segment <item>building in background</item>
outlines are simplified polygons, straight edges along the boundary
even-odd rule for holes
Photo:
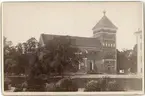
[[[89,38],[88,37],[84,37],[70,36],[72,46],[75,46],[82,50],[82,52],[86,57],[84,58],[84,62],[80,63],[79,68],[80,71],[84,72],[95,71],[99,73],[116,74],[117,72],[117,66],[116,61],[117,63],[116,43],[116,36],[117,28],[108,18],[105,13],[106,13],[104,10],[103,15],[103,16],[99,22],[94,26],[92,30],[93,30],[93,36]],[[54,37],[58,37],[63,35],[55,35],[45,34],[41,34],[40,39],[40,44],[44,47],[48,40],[52,40]]]
[[[142,46],[143,48],[142,43],[142,31],[138,30],[139,31],[135,32],[136,37],[137,49],[137,74],[141,74],[143,70],[142,67],[143,69],[143,62],[142,57],[143,59],[142,54],[143,50]]]

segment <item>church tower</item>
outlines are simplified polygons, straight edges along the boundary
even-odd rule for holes
[[[108,19],[106,15],[106,11],[104,11],[103,14],[104,15],[98,23],[94,26],[92,30],[93,30],[93,36],[94,38],[98,38],[100,40],[101,44],[102,51],[101,54],[103,69],[103,73],[115,74],[117,71],[117,59],[116,44],[116,33],[118,28]]]

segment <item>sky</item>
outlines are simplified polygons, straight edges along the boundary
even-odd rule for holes
[[[3,35],[8,38],[7,39],[12,41],[14,45],[24,42],[30,38],[35,37],[38,41],[41,33],[49,34],[68,35],[86,37],[92,37],[93,33],[92,29],[96,24],[103,16],[103,11],[105,10],[106,11],[106,15],[112,22],[112,23],[118,27],[117,34],[116,32],[117,38],[116,40],[117,44],[117,49],[121,50],[124,49],[132,49],[136,43],[136,37],[134,33],[135,32],[139,30],[137,29],[142,29],[142,3],[140,2],[30,2],[32,3],[24,2],[21,3],[19,2],[11,3],[4,3],[2,7],[3,13],[3,20],[2,18],[3,27],[2,25],[3,31]]]

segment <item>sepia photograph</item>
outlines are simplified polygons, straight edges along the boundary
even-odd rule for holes
[[[83,93],[88,93],[90,94],[95,92],[95,94],[111,92],[121,92],[125,93],[130,92],[135,92],[139,93],[144,91],[144,45],[143,2],[100,2],[96,1],[76,2],[77,1],[70,2],[66,1],[58,2],[59,1],[52,2],[2,2],[2,48],[3,53],[2,64],[2,84],[3,93],[11,95],[12,94],[22,93],[26,94],[32,92],[38,95],[37,92],[48,94],[52,92],[54,93],[66,93],[71,95],[72,91],[74,94]]]

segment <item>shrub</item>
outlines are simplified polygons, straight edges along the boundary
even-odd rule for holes
[[[50,84],[46,83],[45,86],[45,91],[53,92],[54,91],[63,91],[61,92],[70,91],[78,91],[78,88],[76,82],[75,82],[70,78],[64,78],[55,83],[48,83]]]
[[[110,78],[106,77],[102,77],[104,78],[100,78],[99,80],[93,80],[88,82],[85,87],[85,91],[104,91],[108,90],[108,83],[110,80]]]
[[[88,82],[85,87],[85,91],[124,91],[123,87],[118,83],[114,80],[110,78],[106,77],[104,77],[98,80],[93,80]]]
[[[98,80],[101,87],[101,91],[108,91],[108,88],[109,84],[108,86],[109,83],[112,79],[108,77],[105,77],[101,78]]]
[[[78,91],[78,88],[77,83],[70,78],[64,78],[60,80],[56,83],[56,91]]]
[[[117,82],[114,80],[115,81],[110,81],[108,85],[108,91],[125,91],[123,87]]]
[[[22,92],[23,90],[23,88],[21,87],[16,87],[14,91],[15,92]]]
[[[18,84],[14,87],[16,87],[14,91],[14,92],[18,92],[27,91],[23,89],[27,89],[28,87],[28,85],[26,81],[21,84]]]
[[[34,78],[30,77],[28,78],[27,81],[27,90],[25,91],[29,91],[36,92],[34,91],[41,92],[45,91],[45,90],[44,86],[46,81],[42,79],[45,79],[40,76],[36,76],[38,77],[32,77]]]
[[[11,80],[8,78],[4,78],[4,83],[9,84],[11,84]]]
[[[96,80],[92,80],[90,81],[86,84],[84,92],[85,91],[100,91],[101,90],[100,87],[99,82]]]
[[[4,78],[4,90],[10,90],[10,89],[11,85],[10,87],[11,83],[11,80],[8,78]]]
[[[113,79],[108,77],[103,77],[105,78],[100,79],[101,87],[102,85],[101,90],[104,91],[124,91],[124,89],[117,81]]]
[[[50,91],[48,92],[52,91],[56,91],[56,87],[55,83],[49,83],[51,84],[46,83],[45,86],[45,91]]]

